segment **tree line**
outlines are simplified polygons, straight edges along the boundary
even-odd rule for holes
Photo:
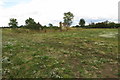
[[[120,24],[108,21],[103,21],[105,22],[101,22],[95,23],[93,22],[86,26],[81,26],[77,25],[73,27],[76,27],[89,28],[119,28],[120,26]]]
[[[64,14],[64,18],[63,16],[64,22],[63,20],[64,26],[65,27],[71,27],[69,26],[73,27],[82,28],[119,28],[120,26],[120,24],[119,24],[112,22],[106,21],[102,22],[94,23],[93,22],[88,25],[85,25],[86,22],[83,18],[79,20],[78,25],[74,26],[72,26],[70,25],[72,25],[74,16],[73,13],[69,12],[65,13]],[[29,18],[25,20],[25,25],[23,26],[24,25],[18,26],[18,24],[17,19],[13,18],[11,18],[9,23],[8,24],[10,28],[25,28],[30,29],[34,30],[32,29],[37,30],[43,30],[43,29],[48,27],[52,28],[50,27],[54,28],[59,26],[53,26],[53,24],[49,23],[49,26],[45,26],[47,25],[43,26],[38,22],[34,22],[36,21],[32,18]]]

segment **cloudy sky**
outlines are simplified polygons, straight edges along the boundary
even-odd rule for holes
[[[107,20],[117,22],[118,18],[118,1],[120,0],[0,0],[0,26],[8,26],[9,20],[11,18],[16,18],[19,23],[19,25],[23,25],[25,24],[25,20],[29,18],[29,17],[33,18],[36,22],[40,22],[43,25],[49,25],[47,24],[51,23],[55,25],[58,25],[60,21],[63,21],[63,17],[65,12],[69,12],[69,11],[73,13],[75,17],[74,16],[73,25],[77,25],[79,20],[82,18],[84,18],[86,20],[87,24],[93,22],[98,22]]]

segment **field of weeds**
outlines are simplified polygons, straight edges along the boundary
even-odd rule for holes
[[[20,29],[16,30],[10,29],[3,29],[2,32],[2,54],[3,60],[2,58],[3,77],[6,78],[117,78],[119,73],[118,70],[118,63],[117,59],[118,51],[118,29],[81,29],[65,31],[44,32],[24,30]]]

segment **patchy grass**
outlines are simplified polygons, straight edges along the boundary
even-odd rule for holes
[[[2,59],[3,65],[3,77],[6,78],[97,78],[95,77],[102,78],[107,78],[105,77],[113,78],[117,78],[118,76],[118,63],[117,59],[118,51],[118,36],[117,34],[111,35],[115,37],[103,37],[99,36],[106,33],[109,36],[109,33],[118,33],[118,29],[79,29],[75,30],[75,29],[67,31],[62,31],[64,32],[58,31],[59,30],[53,32],[51,31],[44,33],[46,32],[42,32],[36,31],[38,32],[21,29],[16,30],[8,29],[4,29],[2,30],[3,34],[3,61]]]

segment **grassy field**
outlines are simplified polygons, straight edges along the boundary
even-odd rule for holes
[[[2,48],[3,52],[2,56],[3,56],[2,64],[3,68],[3,77],[6,78],[117,78],[119,73],[118,72],[118,63],[117,59],[118,51],[118,29],[81,29],[65,31],[61,32],[61,31],[42,32],[38,32],[20,29],[16,30],[8,29],[3,29],[2,31],[3,37],[2,35],[3,41],[3,46]]]

